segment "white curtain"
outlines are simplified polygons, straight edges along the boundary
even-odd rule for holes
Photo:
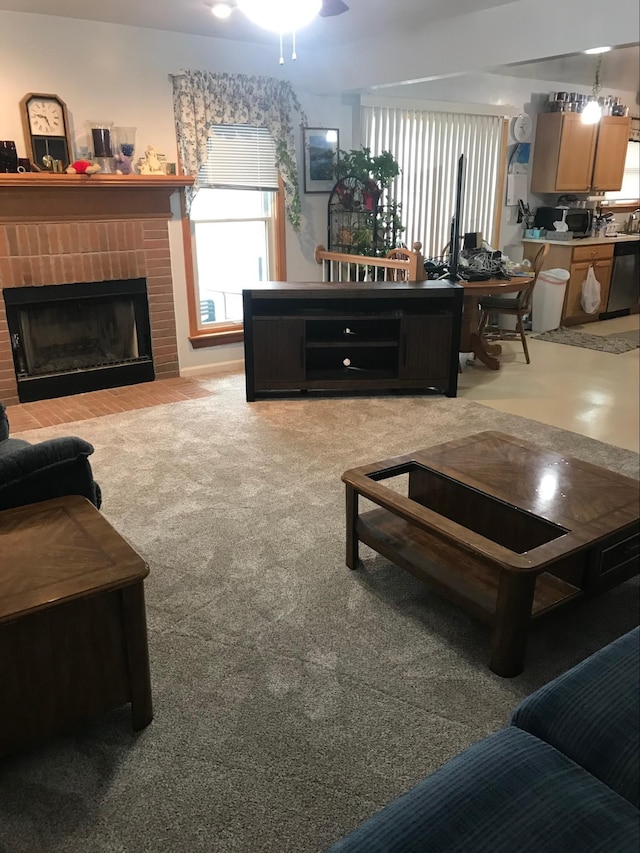
[[[461,233],[479,230],[487,242],[493,245],[494,216],[500,168],[502,129],[503,119],[499,116],[465,114],[372,106],[362,106],[362,144],[370,148],[373,155],[388,149],[399,162],[401,173],[389,190],[389,196],[402,204],[401,220],[406,228],[405,237],[408,246],[414,241],[422,241],[424,256],[439,256],[449,241],[451,220],[454,212],[457,162],[460,154],[464,153],[466,164],[463,196]]]

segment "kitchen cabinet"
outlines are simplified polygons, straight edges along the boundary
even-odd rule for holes
[[[599,320],[599,315],[606,310],[611,280],[614,246],[614,242],[597,244],[591,243],[581,245],[579,240],[564,245],[551,243],[544,265],[544,269],[562,268],[570,271],[570,277],[567,283],[561,319],[561,324],[567,326],[592,322]],[[590,266],[593,266],[595,275],[600,284],[601,290],[600,307],[593,315],[584,312],[581,305],[582,287]],[[540,241],[524,241],[524,257],[532,261],[540,247]]]
[[[535,193],[577,192],[616,190],[621,188],[631,121],[629,117],[603,116],[599,123],[592,125],[583,124],[580,113],[540,113],[537,118],[537,124],[532,168],[531,191]]]
[[[437,391],[453,397],[457,393],[458,357],[464,289],[458,285],[441,280],[407,284],[391,282],[314,284],[308,283],[267,283],[243,291],[246,397],[249,402],[266,393],[316,390],[320,391],[412,389],[416,391]]]
[[[562,323],[566,325],[591,322],[599,319],[599,314],[604,312],[606,308],[611,277],[612,260],[599,260],[592,263],[586,262],[572,263],[570,267],[570,277],[568,281],[564,305]],[[581,307],[582,287],[591,265],[593,267],[596,278],[600,284],[601,290],[600,306],[594,314],[587,314]]]
[[[598,132],[595,159],[591,189],[601,191],[619,190],[622,185],[629,139],[631,119],[610,116],[606,116],[601,119]]]

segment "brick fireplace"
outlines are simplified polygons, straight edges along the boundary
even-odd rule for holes
[[[28,174],[0,176],[0,289],[112,281],[124,279],[146,279],[154,370],[157,379],[179,375],[168,227],[171,216],[170,195],[192,182],[190,178],[155,176],[96,176]],[[8,404],[18,402],[17,382],[5,308],[5,300],[0,297],[0,400]]]

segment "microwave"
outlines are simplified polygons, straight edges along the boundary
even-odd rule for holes
[[[559,221],[563,221],[568,225],[568,230],[578,237],[583,236],[589,236],[592,228],[593,211],[587,208],[575,207],[540,207],[536,210],[534,222],[534,227],[538,228],[542,228],[550,232],[555,231],[554,222]]]

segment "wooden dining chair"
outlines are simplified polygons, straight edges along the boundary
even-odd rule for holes
[[[391,250],[386,253],[386,258],[392,260],[406,260],[412,257],[413,254],[410,249],[398,247]],[[391,281],[406,281],[407,275],[404,270],[399,270],[391,269],[387,271],[386,280]]]
[[[524,328],[523,318],[530,313],[532,296],[534,288],[550,247],[546,242],[538,252],[533,262],[533,276],[522,290],[518,292],[515,298],[504,296],[483,296],[479,301],[481,311],[479,326],[480,337],[484,334],[490,314],[497,314],[516,316],[516,331],[520,335],[527,364],[531,363]],[[510,330],[501,330],[494,338],[499,339],[511,338],[513,334],[506,334]]]

